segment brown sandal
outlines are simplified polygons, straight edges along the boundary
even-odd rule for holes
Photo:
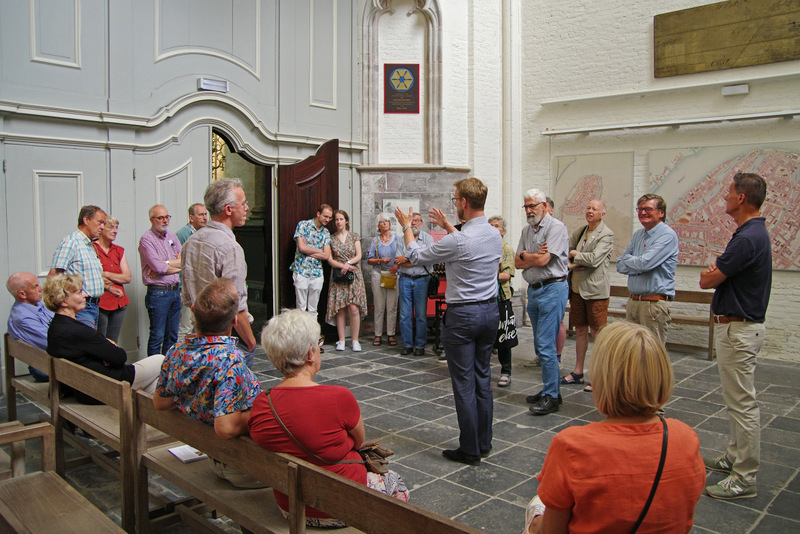
[[[373,346],[380,346],[382,342],[381,338],[380,336],[376,336],[373,341]]]
[[[388,336],[388,344],[391,346],[396,346],[397,344],[397,342],[394,336]]]

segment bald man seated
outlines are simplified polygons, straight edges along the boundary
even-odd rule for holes
[[[10,312],[7,325],[7,332],[13,337],[42,349],[47,350],[47,335],[49,326],[54,314],[43,305],[42,298],[43,289],[36,275],[25,272],[18,272],[11,275],[7,282],[7,289],[15,300]],[[48,375],[34,368],[29,366],[29,371],[36,382],[48,382]]]

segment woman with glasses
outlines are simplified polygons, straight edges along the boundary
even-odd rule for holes
[[[66,359],[116,380],[130,382],[133,389],[142,389],[150,394],[154,393],[164,355],[153,355],[131,364],[126,364],[127,352],[118,346],[93,328],[79,321],[75,317],[86,305],[86,294],[83,290],[83,278],[79,275],[59,274],[47,279],[44,285],[43,297],[46,307],[55,313],[48,330],[48,344],[47,351],[51,356]],[[76,399],[80,402],[92,404],[97,403],[92,398],[76,391]]]
[[[376,218],[378,234],[370,243],[367,263],[373,267],[371,275],[372,288],[374,300],[374,328],[375,336],[372,345],[377,346],[382,344],[383,323],[385,318],[389,345],[393,346],[397,344],[395,336],[398,296],[396,285],[391,285],[385,282],[394,278],[396,284],[398,267],[395,263],[397,244],[397,236],[392,233],[391,224],[386,213],[379,213]]]
[[[259,445],[272,451],[288,453],[357,482],[404,501],[408,501],[408,492],[400,476],[391,471],[381,475],[367,471],[358,452],[365,440],[365,429],[359,406],[353,394],[346,387],[318,384],[313,380],[321,366],[320,348],[324,340],[320,335],[320,327],[311,313],[293,309],[284,311],[270,319],[261,334],[261,343],[272,364],[283,374],[283,380],[269,391],[259,395],[254,402],[249,421],[250,436]],[[313,527],[336,528],[347,526],[342,522],[308,506],[306,510],[306,524]],[[275,498],[284,515],[288,517],[289,503],[288,496],[275,490]]]
[[[97,330],[104,336],[117,344],[129,300],[122,285],[131,282],[131,272],[126,258],[124,249],[114,243],[118,234],[119,220],[108,214],[104,228],[101,232],[99,239],[93,243],[103,268],[103,280],[107,290],[100,299]]]

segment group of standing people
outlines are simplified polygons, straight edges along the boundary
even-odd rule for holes
[[[350,218],[345,210],[335,210],[327,204],[322,204],[313,219],[299,221],[294,236],[296,247],[294,260],[291,265],[298,309],[317,315],[317,308],[324,281],[322,261],[327,261],[332,271],[329,285],[326,322],[337,327],[338,339],[335,346],[337,351],[346,350],[346,325],[349,317],[353,352],[361,352],[360,324],[367,313],[366,287],[361,266],[363,257],[361,236],[350,230]],[[385,342],[391,346],[399,345],[396,334],[398,305],[403,346],[402,354],[424,355],[427,341],[427,300],[430,271],[425,268],[412,265],[406,257],[406,246],[391,229],[391,224],[387,216],[381,212],[376,218],[377,231],[375,237],[369,241],[366,258],[369,269],[374,305],[374,337],[372,343],[376,347],[384,344],[384,324],[386,335]],[[432,236],[422,230],[423,222],[420,213],[414,213],[410,226],[416,243],[427,246],[433,243]],[[333,219],[336,230],[332,236],[326,226]]]

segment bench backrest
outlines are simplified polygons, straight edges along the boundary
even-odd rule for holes
[[[150,395],[137,390],[134,394],[134,410],[138,435],[139,461],[145,449],[142,431],[145,424],[169,434],[178,440],[202,451],[212,457],[264,482],[290,497],[290,532],[304,532],[304,505],[309,505],[366,532],[383,532],[390,524],[393,532],[434,532],[443,534],[476,533],[480,531],[418,507],[390,497],[287,454],[271,452],[259,446],[247,435],[224,441],[216,435],[212,426],[193,420],[177,410],[160,411],[155,409]]]
[[[49,374],[50,370],[52,357],[47,354],[44,350],[14,338],[6,333],[4,337],[5,359],[5,386],[8,421],[17,420],[16,392],[22,393],[32,400],[46,404],[51,393],[51,386],[45,383],[36,383],[29,375],[19,376],[16,372],[16,362],[18,361]]]

